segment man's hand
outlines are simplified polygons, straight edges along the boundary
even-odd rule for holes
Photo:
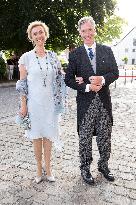
[[[76,81],[79,85],[80,84],[84,83],[83,78],[81,77],[76,77]]]
[[[92,83],[90,84],[98,85],[102,85],[102,77],[100,76],[92,76],[88,78],[90,79],[88,80]]]
[[[96,85],[91,83],[89,89],[90,87],[90,91],[98,92],[102,87],[102,85]]]
[[[91,84],[90,85],[90,90],[96,92],[98,92],[102,87],[102,77],[100,76],[92,76],[88,78],[90,79],[89,80]]]

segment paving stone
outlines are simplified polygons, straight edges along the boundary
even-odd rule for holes
[[[61,138],[64,143],[64,148],[62,153],[57,153],[53,146],[52,157],[52,169],[56,179],[56,183],[49,183],[45,180],[39,184],[34,183],[33,180],[36,174],[36,163],[34,157],[32,142],[27,141],[23,136],[25,132],[14,123],[14,117],[16,114],[18,107],[18,97],[14,87],[4,88],[0,88],[0,157],[1,161],[0,166],[0,205],[8,204],[23,205],[118,205],[136,205],[136,148],[135,130],[136,120],[136,111],[134,103],[136,100],[135,92],[136,84],[130,87],[116,88],[111,85],[111,90],[113,102],[114,125],[112,135],[112,151],[109,166],[116,179],[113,183],[107,181],[97,170],[97,162],[99,158],[99,155],[95,136],[93,139],[93,162],[91,166],[92,175],[94,176],[96,184],[93,186],[86,185],[81,178],[79,166],[79,156],[78,149],[79,145],[78,136],[76,130],[76,115],[75,92],[76,91],[70,90],[69,96],[70,102],[69,111],[67,116],[63,116],[61,122],[62,134]]]
[[[124,187],[132,189],[136,191],[136,181],[129,181],[125,180],[124,183]]]

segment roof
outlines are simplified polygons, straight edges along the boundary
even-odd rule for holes
[[[136,30],[136,26],[130,30],[131,31],[127,33],[119,42],[114,45],[115,46],[116,46],[124,40],[135,28]]]

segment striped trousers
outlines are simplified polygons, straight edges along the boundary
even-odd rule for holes
[[[110,157],[111,149],[111,139],[112,125],[111,120],[107,111],[103,106],[98,94],[96,94],[96,95],[89,107],[79,127],[79,147],[80,165],[80,169],[83,170],[90,170],[90,165],[93,160],[92,155],[92,140],[94,131],[95,129],[96,135],[96,140],[100,156],[98,163],[98,167],[102,167],[103,168],[108,165],[108,161]]]

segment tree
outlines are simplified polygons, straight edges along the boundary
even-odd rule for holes
[[[102,28],[99,27],[97,30],[99,35],[97,35],[97,40],[101,43],[105,43],[103,42],[110,43],[111,43],[113,39],[115,40],[119,38],[123,30],[122,28],[122,24],[123,25],[127,23],[120,17],[115,15],[113,15],[109,17],[108,16],[105,18],[104,23]]]
[[[99,32],[101,31],[105,25],[105,18],[109,17],[113,15],[116,4],[116,0],[36,0],[38,1],[30,0],[1,0],[0,9],[1,16],[0,17],[0,28],[1,32],[0,39],[0,48],[5,50],[10,49],[17,50],[21,50],[25,51],[31,48],[31,44],[27,40],[26,30],[29,23],[35,20],[40,20],[44,22],[49,26],[50,30],[50,37],[47,44],[49,48],[58,49],[63,49],[67,46],[72,43],[78,44],[79,41],[77,29],[77,23],[79,19],[83,16],[88,15],[92,15],[97,25],[98,29],[98,34],[103,32]]]

